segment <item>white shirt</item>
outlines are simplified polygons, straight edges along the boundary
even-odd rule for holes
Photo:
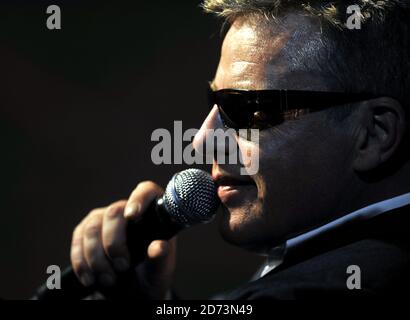
[[[410,192],[402,195],[394,197],[393,198],[378,202],[345,215],[324,225],[288,240],[283,245],[273,248],[269,254],[268,261],[259,275],[259,278],[261,278],[281,264],[286,253],[286,251],[296,247],[306,241],[316,237],[327,231],[339,228],[355,220],[367,220],[375,217],[381,214],[410,204]]]

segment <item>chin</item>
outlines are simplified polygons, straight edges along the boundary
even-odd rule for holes
[[[271,240],[268,238],[272,237],[266,229],[266,223],[259,212],[258,212],[249,208],[229,208],[223,207],[222,213],[219,218],[219,231],[223,239],[227,242],[231,244],[256,253],[266,253],[271,247]]]

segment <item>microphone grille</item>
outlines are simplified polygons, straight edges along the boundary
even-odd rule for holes
[[[175,222],[182,226],[191,226],[195,224],[208,222],[212,219],[219,204],[219,199],[217,196],[217,187],[209,174],[203,170],[197,169],[187,169],[174,175],[168,184],[163,198],[165,207],[167,211]]]

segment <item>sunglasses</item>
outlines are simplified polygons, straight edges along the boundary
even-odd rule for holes
[[[208,90],[208,103],[211,110],[217,104],[223,125],[227,128],[232,128],[236,130],[243,129],[258,129],[262,130],[279,124],[286,120],[292,119],[296,119],[301,115],[326,109],[332,107],[361,101],[370,99],[375,97],[368,94],[354,93],[330,92],[310,91],[288,90],[245,90],[225,89],[214,91],[209,85]]]

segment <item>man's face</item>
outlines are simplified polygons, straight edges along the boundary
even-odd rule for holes
[[[339,196],[345,188],[349,188],[351,174],[349,152],[351,147],[349,138],[350,133],[344,128],[336,126],[326,119],[322,111],[301,116],[299,120],[288,120],[274,127],[260,131],[259,144],[253,144],[238,136],[237,141],[240,149],[250,148],[259,154],[259,169],[256,174],[249,176],[240,175],[241,165],[223,164],[214,163],[212,171],[213,178],[219,183],[218,194],[225,209],[220,222],[221,235],[231,243],[254,250],[264,250],[275,245],[294,234],[299,233],[339,214],[338,210]],[[320,50],[319,28],[306,18],[295,14],[289,14],[280,26],[258,20],[237,19],[232,25],[224,40],[221,57],[214,81],[215,89],[281,89],[331,91],[331,79],[326,79],[318,73],[303,71],[303,61],[299,61],[294,53],[305,51],[310,59]],[[204,143],[206,135],[205,129],[223,128],[217,106],[213,107],[196,137],[193,145]]]

